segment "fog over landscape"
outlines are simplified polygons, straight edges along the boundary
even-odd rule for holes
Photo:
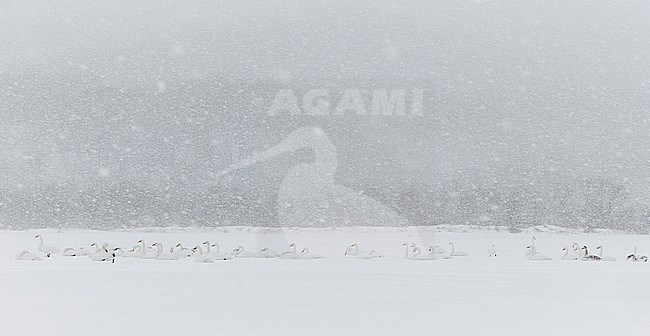
[[[278,215],[279,200],[305,192],[288,178],[307,171],[294,170],[330,163],[338,191],[359,194],[356,199],[401,220],[378,220],[362,224],[381,226],[460,224],[508,226],[512,231],[544,224],[580,228],[610,228],[646,234],[650,226],[650,3],[644,1],[609,2],[519,1],[438,2],[343,1],[187,1],[154,5],[140,0],[123,3],[85,3],[77,1],[4,2],[0,15],[0,228],[80,227],[105,229],[150,226],[211,226],[234,225],[279,226],[296,223]],[[318,130],[309,146],[298,147],[247,166],[224,171],[286,139],[297,130]],[[406,92],[405,115],[372,115],[373,91]],[[331,113],[311,116],[301,102],[310,90],[327,90]],[[299,102],[300,112],[270,113],[280,91],[289,89]],[[361,94],[367,113],[334,112],[349,92]],[[422,114],[412,114],[413,91],[422,90]],[[304,226],[356,225],[350,221],[313,223],[305,219]]]

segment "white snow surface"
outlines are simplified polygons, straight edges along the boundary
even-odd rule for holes
[[[471,229],[447,230],[424,228],[389,228],[273,229],[231,227],[214,229],[159,229],[111,232],[64,230],[0,231],[0,335],[356,335],[646,335],[650,329],[650,263],[625,262],[625,257],[637,245],[639,253],[650,254],[650,236],[592,233],[541,232],[512,234],[504,231]],[[115,264],[90,261],[88,257],[54,257],[39,262],[14,260],[14,256],[24,248],[37,254],[38,241],[33,238],[40,232],[48,244],[59,248],[88,246],[93,242],[106,242],[130,248],[141,238],[149,245],[159,240],[167,249],[179,242],[191,247],[206,240],[218,242],[224,251],[242,245],[251,251],[266,246],[285,251],[291,241],[327,258],[319,260],[242,259],[203,264],[189,259],[170,261],[117,258]],[[405,260],[402,244],[415,242],[426,250],[427,245],[438,244],[447,250],[449,241],[470,255],[449,260],[423,261]],[[560,261],[561,248],[575,242],[588,245],[594,254],[596,245],[604,244],[606,253],[619,259],[615,262]],[[353,242],[367,250],[374,249],[386,256],[381,259],[347,259],[343,257],[346,246]],[[537,251],[553,257],[553,261],[531,261],[524,258],[525,249],[533,234],[537,235]],[[497,246],[499,258],[488,258],[488,249],[493,243]]]

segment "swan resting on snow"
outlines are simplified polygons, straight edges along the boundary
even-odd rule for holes
[[[569,254],[569,249],[568,247],[564,247],[562,250],[563,254],[564,253],[561,258],[563,260],[572,260],[574,261],[579,259],[573,254],[574,253]]]
[[[638,255],[637,252],[637,248],[635,245],[634,250],[634,252],[626,257],[628,261],[639,262],[647,262],[648,260],[648,256],[644,255]]]
[[[306,247],[304,247],[301,252],[301,259],[320,259],[324,258],[324,257],[314,253],[310,252],[308,248]]]
[[[30,252],[26,250],[22,250],[22,251],[18,253],[15,257],[16,260],[25,260],[40,261],[43,259],[42,258],[37,256]]]
[[[369,251],[365,251],[365,250],[359,248],[358,243],[354,242],[356,243],[353,243],[347,247],[344,255],[347,257],[362,259],[382,258],[382,255],[377,253],[373,250]]]
[[[449,255],[452,256],[467,256],[468,254],[464,252],[455,250],[455,246],[453,242],[449,242],[449,244],[451,247],[451,251]]]
[[[601,259],[599,256],[590,254],[588,252],[588,247],[585,245],[581,248],[584,253],[582,256],[580,260],[585,261],[600,261]]]
[[[548,256],[538,252],[532,252],[533,249],[530,245],[526,247],[526,254],[528,259],[530,260],[539,261],[552,260],[552,258]]]
[[[610,257],[612,256],[603,255],[604,251],[603,251],[604,249],[602,245],[600,245],[596,247],[596,250],[598,250],[598,255],[601,259],[603,261],[616,261],[616,258]]]

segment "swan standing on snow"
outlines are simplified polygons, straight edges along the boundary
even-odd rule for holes
[[[450,257],[451,256],[467,256],[467,253],[460,251],[455,251],[455,246],[453,242],[449,242],[449,244],[451,247]]]
[[[301,257],[301,255],[297,254],[296,246],[295,242],[289,245],[291,249],[290,251],[286,252],[284,252],[281,256],[282,259],[300,259]]]
[[[564,247],[562,250],[563,254],[561,258],[563,260],[572,260],[574,261],[579,259],[573,254],[574,253],[569,254],[569,249],[568,247]]]
[[[538,252],[532,252],[533,248],[531,246],[527,246],[526,250],[527,248],[526,255],[529,257],[526,257],[530,260],[538,261],[553,260],[549,256],[542,254]]]
[[[324,257],[314,253],[311,253],[307,247],[304,247],[301,252],[301,259],[320,259],[324,258]]]
[[[40,261],[43,259],[42,258],[37,256],[26,250],[19,252],[15,257],[16,260],[25,260]]]
[[[346,248],[345,255],[346,257],[350,257],[362,259],[366,259],[381,258],[382,256],[381,254],[377,254],[374,250],[369,251],[369,252],[359,248],[358,243],[355,242],[350,245]]]
[[[600,261],[601,259],[599,256],[590,254],[588,252],[588,248],[585,244],[582,248],[582,250],[584,253],[580,260],[585,261]]]
[[[616,261],[616,259],[610,256],[604,255],[603,256],[604,251],[603,251],[604,249],[602,245],[600,245],[596,247],[597,252],[598,250],[598,255],[601,259],[603,261]]]
[[[39,239],[40,241],[38,248],[39,251],[44,253],[49,256],[49,255],[58,254],[62,251],[52,246],[44,244],[43,237],[39,234],[35,236],[35,239]]]

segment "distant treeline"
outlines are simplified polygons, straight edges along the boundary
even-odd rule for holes
[[[0,196],[0,227],[6,229],[21,229],[47,227],[106,229],[164,226],[187,226],[206,227],[230,225],[279,226],[276,216],[276,193],[279,182],[275,181],[264,186],[222,184],[203,188],[199,191],[167,186],[163,188],[122,181],[118,183],[84,186],[67,184],[35,188],[3,189]],[[578,181],[549,182],[543,186],[532,183],[507,185],[470,183],[457,181],[440,188],[430,188],[414,185],[391,188],[369,185],[347,185],[352,189],[361,191],[397,211],[414,225],[470,224],[491,226],[496,225],[508,226],[512,232],[538,225],[553,225],[590,230],[605,228],[621,230],[626,232],[647,234],[649,228],[650,208],[634,200],[624,183],[603,179],[586,179]]]

